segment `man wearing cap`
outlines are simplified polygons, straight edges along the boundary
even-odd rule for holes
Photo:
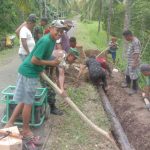
[[[60,63],[57,68],[57,74],[58,72],[57,76],[58,78],[58,82],[60,89],[64,92],[65,90],[64,89],[65,73],[65,69],[67,69],[69,65],[75,62],[75,60],[79,58],[79,53],[77,49],[75,48],[70,48],[67,54],[64,50],[57,50],[53,51],[53,56],[55,56],[55,57],[60,59]]]
[[[42,17],[39,25],[35,27],[34,26],[33,33],[35,42],[36,42],[43,36],[44,32],[44,28],[47,24],[48,23],[48,19],[44,17]]]
[[[26,22],[24,22],[21,26],[17,28],[16,33],[19,37],[20,43],[19,52],[18,52],[20,57],[23,62],[24,60],[27,56],[33,49],[35,45],[35,42],[31,32],[32,32],[33,27],[34,28],[36,21],[37,18],[35,14],[30,14]]]
[[[73,26],[73,25],[72,21],[68,20],[66,20],[65,19],[64,24],[66,27],[66,31],[65,29],[63,36],[62,34],[61,41],[62,49],[66,51],[67,54],[68,52],[70,47],[69,36],[68,37],[67,33]]]
[[[32,132],[29,126],[29,123],[31,114],[32,104],[34,103],[34,99],[36,91],[36,89],[39,79],[40,74],[44,71],[44,66],[48,65],[49,66],[55,66],[59,64],[61,62],[57,59],[53,60],[48,60],[51,55],[55,45],[56,40],[58,40],[61,36],[63,34],[64,26],[63,24],[58,24],[54,23],[51,27],[50,33],[42,37],[35,46],[31,53],[29,55],[20,66],[18,70],[18,76],[16,88],[14,95],[13,100],[17,101],[18,103],[10,119],[5,127],[9,127],[12,126],[15,121],[16,118],[20,112],[21,111],[22,111],[23,125],[23,129],[22,134],[24,138],[29,140],[29,137],[31,137],[30,143],[31,142],[36,145],[36,143],[34,143],[33,137],[34,137]]]

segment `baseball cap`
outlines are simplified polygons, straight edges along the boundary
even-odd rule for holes
[[[37,18],[39,18],[35,15],[37,14],[30,14],[28,17],[27,21],[31,22],[36,23]]]
[[[60,28],[64,28],[65,30],[66,26],[63,24],[64,23],[59,20],[54,20],[51,24],[52,27]]]
[[[69,53],[73,54],[76,58],[79,58],[80,55],[77,49],[75,48],[70,48],[69,51]]]

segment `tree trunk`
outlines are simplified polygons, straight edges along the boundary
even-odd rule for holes
[[[43,1],[44,5],[44,17],[47,17],[47,9],[46,6],[47,8],[47,4],[46,0]]]
[[[125,6],[125,12],[124,25],[123,31],[124,29],[124,31],[129,29],[130,23],[130,2],[129,1],[131,0],[124,0],[123,3]],[[122,52],[123,56],[122,57],[123,59],[126,58],[126,52],[128,48],[128,44],[127,41],[124,40],[123,49],[123,54]]]
[[[107,28],[107,42],[109,42],[109,38],[111,33],[111,20],[112,12],[113,0],[110,0],[109,9],[108,17]]]
[[[129,29],[130,21],[130,5],[129,0],[124,0],[123,2],[125,6],[125,12],[124,25],[124,30],[125,30]]]
[[[100,0],[99,6],[100,10],[99,8],[100,13],[99,11],[98,24],[98,34],[100,31],[100,27],[102,15],[102,10],[103,0]]]

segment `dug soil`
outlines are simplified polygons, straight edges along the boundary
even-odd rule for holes
[[[62,104],[63,101],[62,101],[61,97],[57,96],[57,102],[59,106],[59,108],[63,110],[64,114],[63,116],[55,116],[51,115],[48,121],[49,121],[50,129],[50,134],[46,144],[45,147],[46,150],[50,149],[53,150],[107,150],[115,150],[115,149],[111,143],[98,133],[97,133],[81,120],[77,113],[70,108]],[[96,124],[105,130],[110,133],[111,129],[110,123],[102,106],[102,104],[99,95],[94,87],[90,84],[84,81],[84,78],[81,78],[81,79],[78,86],[76,83],[76,79],[78,72],[74,67],[70,67],[70,68],[66,70],[66,74],[65,85],[67,89],[68,92],[67,92],[69,96],[84,114]]]
[[[146,107],[145,106],[143,100],[141,96],[141,92],[140,92],[137,94],[132,96],[128,96],[127,91],[129,89],[125,89],[121,88],[121,83],[124,79],[123,75],[119,72],[120,73],[114,73],[113,78],[108,81],[108,83],[110,86],[110,87],[107,94],[109,98],[110,102],[114,108],[115,111],[125,132],[126,133],[130,143],[134,146],[136,150],[150,150],[150,141],[149,143],[150,137],[150,112],[144,108]]]
[[[141,91],[139,91],[136,95],[130,96],[127,93],[128,89],[121,88],[121,83],[124,79],[124,77],[123,73],[119,72],[117,73],[113,72],[113,77],[108,79],[109,91],[108,89],[107,95],[113,108],[114,108],[116,114],[119,119],[122,126],[132,146],[137,150],[150,150],[150,141],[149,143],[150,137],[150,113],[145,107],[145,105],[141,95]],[[87,53],[87,55],[91,56],[92,55],[98,54],[98,52],[96,50],[92,52],[89,50]]]

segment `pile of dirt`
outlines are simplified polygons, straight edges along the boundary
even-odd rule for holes
[[[150,150],[150,141],[149,143],[150,135],[150,112],[147,111],[144,107],[144,103],[142,99],[140,91],[138,94],[132,96],[128,96],[127,91],[127,90],[120,87],[121,83],[123,80],[123,75],[120,73],[115,73],[113,78],[108,81],[110,88],[107,94],[108,94],[109,99],[120,121],[122,126],[126,133],[130,142],[135,148],[137,150]]]

